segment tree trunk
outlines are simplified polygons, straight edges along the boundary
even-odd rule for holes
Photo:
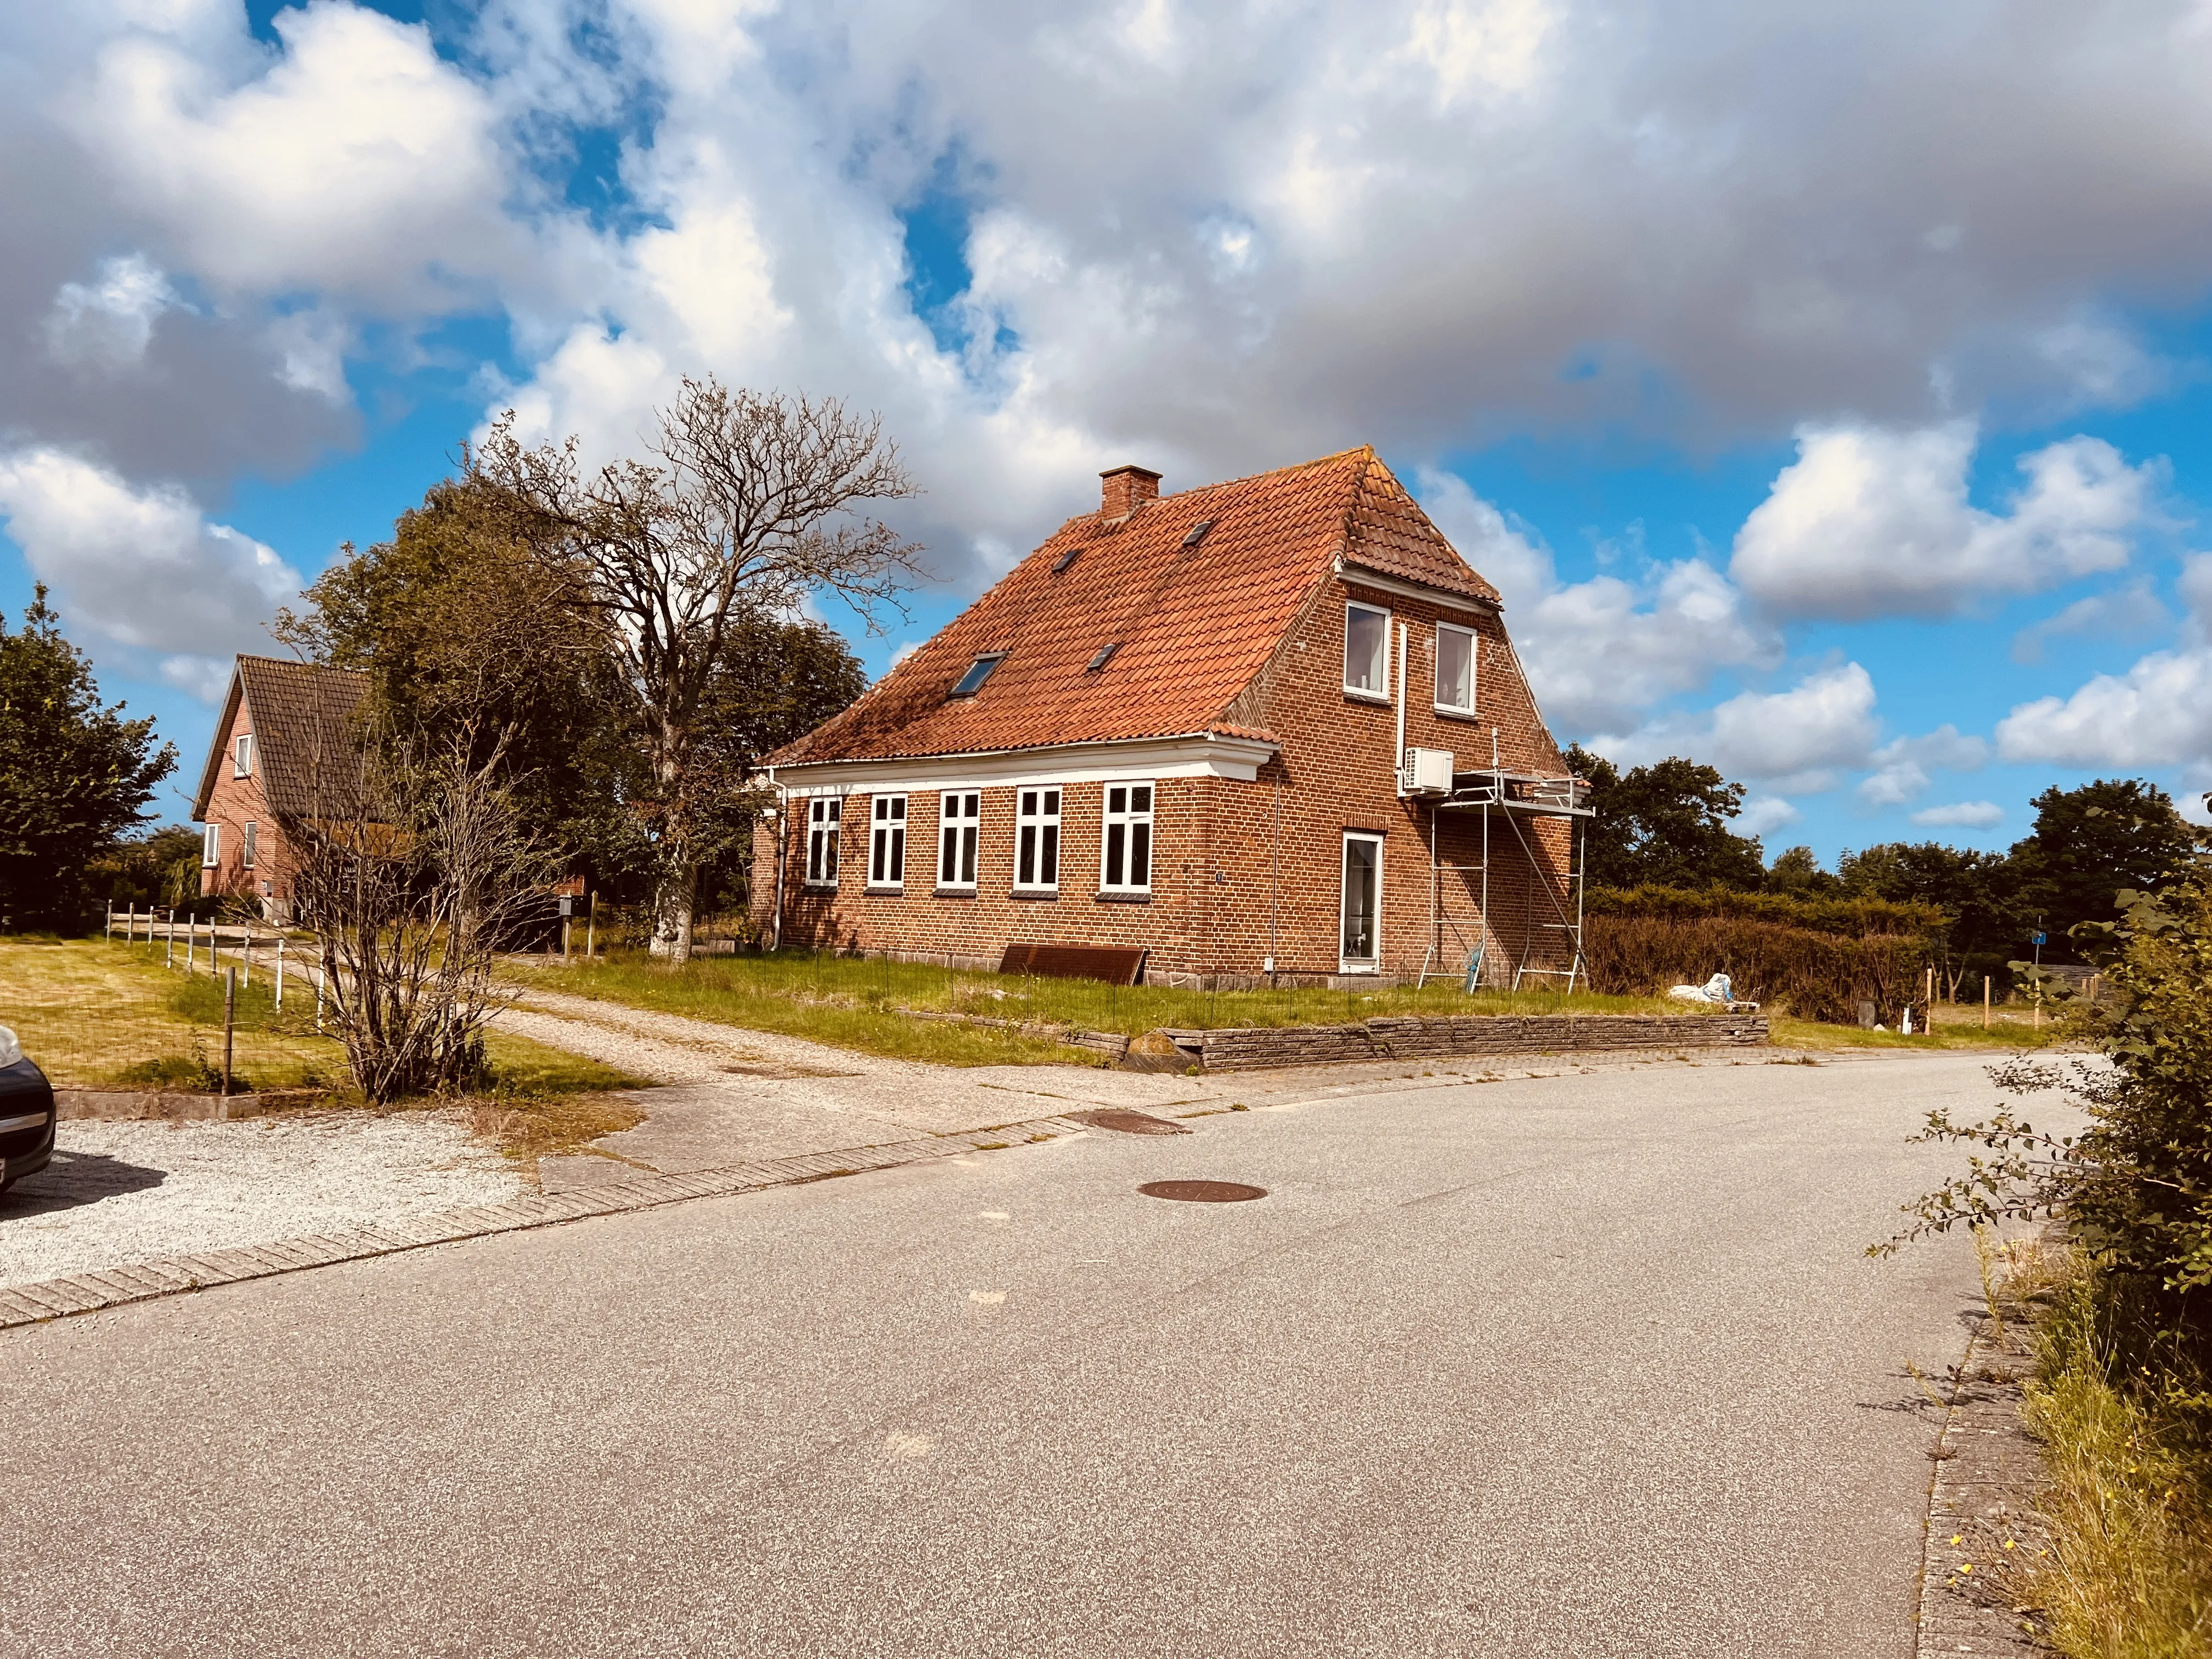
[[[693,944],[693,915],[697,871],[687,862],[664,876],[656,885],[654,901],[655,921],[649,954],[667,957],[672,967],[688,963]]]

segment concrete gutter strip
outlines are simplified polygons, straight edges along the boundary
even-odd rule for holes
[[[665,1204],[817,1181],[830,1175],[909,1164],[997,1147],[1090,1133],[1089,1127],[1056,1117],[843,1152],[753,1162],[725,1169],[650,1176],[495,1205],[456,1209],[371,1227],[359,1226],[302,1238],[191,1254],[0,1289],[0,1328],[26,1325],[246,1279],[270,1277],[505,1232],[530,1230]]]

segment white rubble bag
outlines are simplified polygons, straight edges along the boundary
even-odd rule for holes
[[[1668,994],[1670,998],[1711,1006],[1723,1006],[1731,1010],[1756,1009],[1757,1004],[1741,1003],[1734,997],[1731,978],[1726,973],[1717,973],[1702,986],[1677,985],[1670,988]]]

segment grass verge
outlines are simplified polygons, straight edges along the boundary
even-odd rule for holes
[[[164,966],[163,947],[100,939],[0,939],[0,1023],[15,1030],[28,1055],[58,1085],[211,1091],[219,1085],[223,1014],[222,983],[204,971],[191,975]],[[283,1009],[276,1007],[273,979],[264,963],[238,995],[234,1020],[233,1074],[235,1091],[310,1090],[342,1102],[353,1097],[342,1044],[314,1032],[313,997],[300,977],[289,980]],[[604,1064],[495,1030],[486,1034],[492,1101],[535,1100],[635,1086],[636,1080]]]
[[[1939,1018],[1933,1030],[1907,1036],[1893,1031],[1867,1030],[1853,1026],[1815,1023],[1779,1013],[1770,1019],[1771,1041],[1777,1046],[1814,1050],[1862,1049],[2011,1051],[2049,1046],[2057,1035],[2054,1024],[2048,1023],[2039,1031],[2025,1024],[1999,1025],[1984,1031],[1978,1024],[1978,1015],[1971,1025]]]
[[[755,1030],[800,1036],[888,1056],[960,1066],[1071,1061],[1069,1049],[1018,1035],[908,1018],[905,1010],[961,1013],[1135,1036],[1152,1030],[1347,1024],[1385,1015],[1695,1013],[1681,1001],[1547,992],[1463,994],[1455,983],[1361,991],[1315,990],[1204,992],[948,970],[944,967],[795,952],[761,957],[699,958],[677,971],[632,951],[568,967],[527,959],[513,963],[514,976],[527,985]]]
[[[2042,1608],[2051,1641],[2071,1659],[2202,1659],[2212,1650],[2212,1396],[2167,1344],[2139,1339],[2095,1278],[2069,1267],[2060,1273],[2038,1328],[2039,1376],[2027,1390],[2022,1421],[2042,1443],[2050,1485],[2039,1503],[2051,1535],[2049,1557],[2024,1565],[2020,1586]]]

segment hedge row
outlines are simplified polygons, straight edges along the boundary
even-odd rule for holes
[[[1591,916],[1656,917],[1676,920],[1716,919],[1768,922],[1819,933],[1858,938],[1887,935],[1933,936],[1947,926],[1949,919],[1936,906],[1871,898],[1806,898],[1716,887],[1696,890],[1645,885],[1626,890],[1592,885],[1585,896],[1586,913]]]
[[[1917,999],[1923,969],[1930,959],[1925,940],[1911,934],[1877,933],[1855,937],[1765,921],[1725,916],[1683,917],[1597,914],[1589,917],[1583,946],[1592,989],[1603,994],[1651,995],[1680,983],[1702,984],[1716,971],[1729,974],[1737,996],[1810,1020],[1855,1024],[1858,1002],[1872,1001],[1889,1022],[1901,1004]]]

